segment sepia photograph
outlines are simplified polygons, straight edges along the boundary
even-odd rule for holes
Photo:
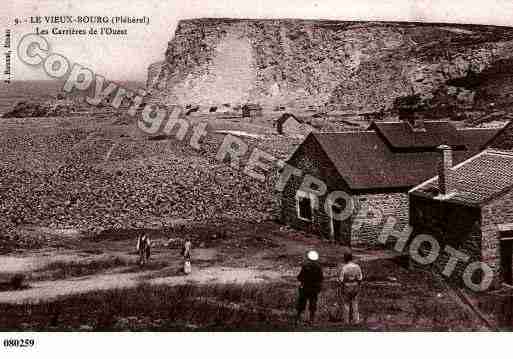
[[[169,0],[53,1],[21,0],[2,5],[0,81],[0,344],[4,349],[37,347],[37,332],[119,333],[176,332],[201,332],[249,332],[323,333],[402,332],[510,332],[513,327],[513,3],[502,1],[341,1],[189,1]]]

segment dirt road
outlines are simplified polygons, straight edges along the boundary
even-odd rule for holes
[[[28,278],[29,287],[24,290],[0,291],[0,303],[13,303],[50,301],[62,296],[84,293],[91,291],[133,287],[141,283],[160,284],[174,286],[188,283],[209,284],[258,282],[288,280],[295,277],[303,256],[307,250],[315,248],[321,252],[322,260],[326,265],[326,277],[336,274],[336,265],[340,259],[345,248],[335,244],[321,243],[319,239],[304,236],[296,233],[292,236],[285,230],[269,233],[270,240],[275,244],[271,247],[239,247],[228,244],[222,244],[213,248],[195,248],[193,256],[193,274],[186,276],[181,273],[182,262],[179,249],[169,247],[165,239],[155,239],[151,262],[147,267],[141,268],[137,265],[132,240],[109,240],[98,243],[94,243],[78,239],[74,242],[68,241],[66,247],[50,247],[40,250],[29,251],[19,255],[0,256],[0,279],[6,280],[15,273],[24,273]],[[355,253],[360,261],[370,261],[382,258],[391,258],[397,255],[389,252],[356,250]]]

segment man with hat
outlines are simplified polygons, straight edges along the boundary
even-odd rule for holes
[[[306,253],[306,259],[297,278],[300,283],[298,294],[296,323],[299,321],[308,303],[310,315],[309,322],[313,323],[315,316],[318,296],[321,289],[323,278],[323,274],[322,269],[319,263],[319,255],[316,251],[312,250]]]

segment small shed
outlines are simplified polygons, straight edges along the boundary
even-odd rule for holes
[[[254,117],[261,116],[262,114],[262,108],[259,104],[247,103],[242,106],[242,117]]]
[[[303,120],[290,113],[284,113],[276,120],[275,125],[277,133],[281,135],[295,136],[304,137],[314,130],[310,125],[306,124]]]
[[[292,114],[288,113],[284,113],[277,119],[275,124],[277,131],[278,134],[284,134],[284,130],[290,128],[299,130],[300,124],[304,123],[302,121]]]

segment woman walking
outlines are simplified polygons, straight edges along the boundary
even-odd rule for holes
[[[191,258],[192,244],[191,240],[187,239],[184,243],[182,251],[182,254],[184,259],[184,263],[183,270],[186,275],[190,274],[192,271],[191,262]]]

